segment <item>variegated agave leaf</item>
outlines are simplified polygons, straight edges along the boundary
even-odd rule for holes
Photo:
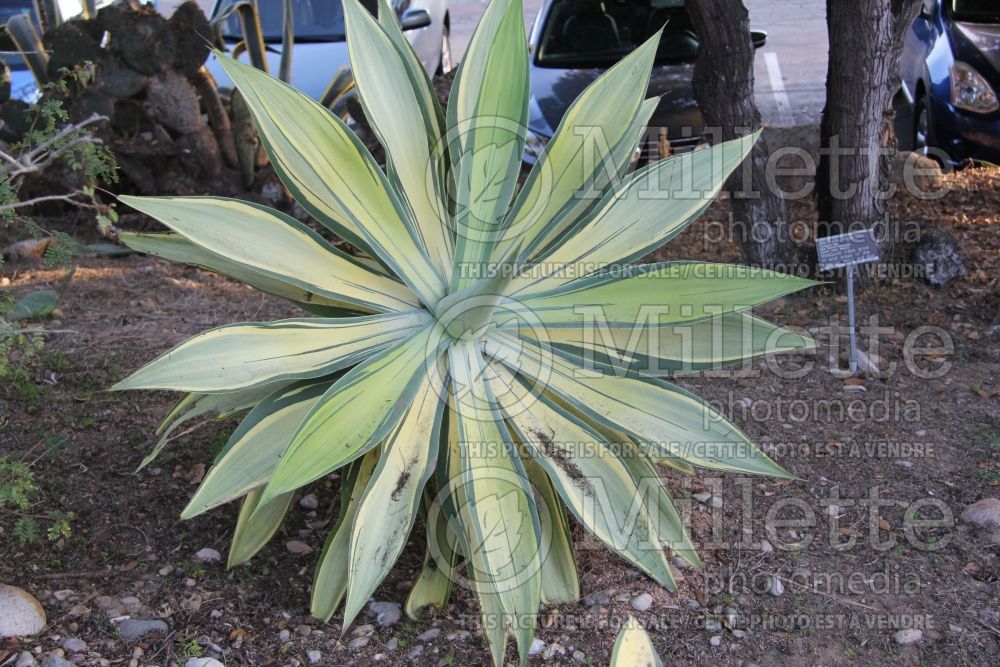
[[[666,548],[693,564],[701,563],[655,466],[661,462],[690,475],[696,468],[787,477],[743,432],[696,396],[657,377],[712,368],[757,356],[812,346],[810,338],[769,323],[750,312],[753,307],[811,285],[808,281],[760,269],[696,262],[632,265],[672,238],[705,209],[754,144],[755,135],[656,163],[623,177],[630,155],[658,100],[643,99],[659,39],[653,38],[598,78],[575,102],[521,188],[517,187],[527,110],[527,51],[520,0],[491,1],[456,76],[446,115],[385,0],[376,20],[355,0],[344,0],[352,71],[365,113],[387,154],[384,172],[346,125],[323,106],[263,72],[219,55],[253,115],[271,163],[284,185],[316,221],[360,250],[361,258],[341,252],[313,229],[267,207],[222,198],[122,197],[122,202],[163,222],[171,234],[124,234],[123,241],[138,250],[215,271],[298,305],[314,317],[221,326],[184,342],[117,385],[116,389],[162,389],[188,393],[162,428],[208,411],[249,410],[184,511],[185,519],[238,499],[243,500],[229,561],[234,566],[252,557],[275,534],[298,488],[339,470],[341,505],[319,560],[312,599],[312,614],[327,621],[343,608],[343,625],[352,624],[402,551],[415,524],[426,530],[424,566],[407,601],[406,612],[416,618],[425,604],[444,606],[455,584],[476,592],[495,664],[504,664],[509,630],[523,662],[531,645],[539,602],[566,602],[579,597],[570,516],[627,561],[664,586],[674,588]],[[620,640],[616,655],[651,655],[633,627]],[[584,142],[598,132],[609,152],[595,165]]]

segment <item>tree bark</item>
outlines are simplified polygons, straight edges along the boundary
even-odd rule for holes
[[[892,128],[893,116],[892,99],[900,84],[898,64],[905,34],[919,11],[921,0],[827,0],[827,16],[830,47],[827,80],[827,101],[822,115],[820,164],[817,176],[819,220],[817,236],[826,236],[862,228],[874,228],[882,259],[889,260],[892,251],[895,233],[887,214],[890,169],[896,143]]]
[[[754,49],[750,31],[748,11],[741,0],[690,0],[686,6],[699,35],[700,48],[693,79],[695,97],[714,139],[725,141],[741,137],[760,129],[761,118],[754,99]],[[761,137],[741,169],[734,174],[727,186],[731,198],[732,230],[740,246],[744,263],[792,272],[797,262],[797,246],[791,235],[786,204],[781,194],[768,188],[765,169],[769,153],[765,140]]]

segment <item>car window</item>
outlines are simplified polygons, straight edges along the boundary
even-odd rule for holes
[[[606,67],[612,65],[644,42],[666,24],[657,55],[657,64],[692,62],[697,56],[699,41],[692,22],[682,0],[647,0],[643,1],[609,0],[603,2],[592,0],[556,0],[552,5],[542,28],[536,58],[537,65],[557,67]]]
[[[342,41],[345,37],[345,30],[342,0],[292,0],[295,41],[302,42]],[[258,3],[262,31],[266,42],[277,43],[282,41],[284,17],[284,2],[270,1]],[[233,14],[222,24],[222,36],[229,41],[241,40],[244,36],[237,15]],[[219,2],[214,16],[221,16],[233,5],[232,1]],[[374,13],[377,6],[377,0],[365,0],[361,3]]]
[[[996,0],[945,0],[951,3],[951,9],[952,15],[956,20],[963,21],[985,23],[996,23],[1000,22],[1000,3]]]

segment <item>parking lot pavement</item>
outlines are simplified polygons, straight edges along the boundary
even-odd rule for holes
[[[745,0],[750,10],[752,28],[768,32],[767,44],[758,51],[755,65],[756,95],[765,123],[778,126],[818,123],[825,99],[825,81],[828,45],[826,30],[825,0]],[[486,6],[486,0],[450,0],[452,46],[456,60],[464,53],[476,25]],[[526,29],[530,29],[543,0],[524,0]],[[161,9],[168,14],[183,0],[160,0]],[[207,13],[211,8],[212,0],[197,0]]]

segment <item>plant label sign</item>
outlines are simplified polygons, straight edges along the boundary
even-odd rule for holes
[[[848,266],[847,275],[848,309],[850,333],[850,371],[852,376],[857,373],[857,350],[854,293],[854,265],[870,262],[878,261],[879,257],[876,239],[872,229],[862,229],[834,236],[817,239],[817,250],[821,272]]]
[[[841,234],[817,239],[817,248],[821,270],[825,271],[857,264],[879,261],[878,248],[872,229],[863,229]]]

